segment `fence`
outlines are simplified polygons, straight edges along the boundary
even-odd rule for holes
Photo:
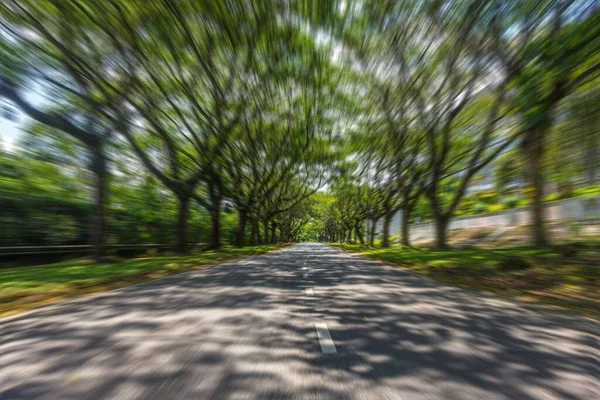
[[[60,246],[14,246],[0,247],[0,267],[10,266],[14,263],[28,262],[32,260],[44,259],[44,261],[52,261],[66,257],[92,254],[92,245],[62,245]],[[124,244],[120,245],[106,245],[107,253],[122,256],[129,256],[144,253],[153,250],[160,252],[170,251],[174,248],[174,244]],[[189,249],[204,245],[204,243],[188,244]]]

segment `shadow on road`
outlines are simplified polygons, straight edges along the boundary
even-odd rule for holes
[[[551,318],[495,298],[439,285],[409,271],[396,270],[320,245],[299,245],[285,250],[153,282],[0,323],[0,399],[41,398],[172,398],[487,398],[516,399],[557,398],[593,398],[598,387],[598,336],[575,321]],[[322,355],[313,325],[315,320],[326,321],[338,351],[336,355]],[[305,296],[304,287],[313,287],[316,296]]]

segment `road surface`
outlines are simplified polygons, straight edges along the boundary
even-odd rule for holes
[[[571,316],[554,316],[525,309],[507,301],[438,284],[411,272],[386,266],[318,244],[302,244],[267,254],[171,277],[56,306],[16,318],[0,321],[0,399],[353,399],[599,399],[599,339],[597,328]]]

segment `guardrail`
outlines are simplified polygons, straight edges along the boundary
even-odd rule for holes
[[[61,245],[59,246],[12,246],[0,247],[0,257],[15,256],[38,255],[65,254],[74,254],[91,253],[93,246],[89,245]],[[160,250],[170,250],[174,248],[174,244],[124,244],[120,245],[107,245],[106,248],[110,253],[111,250],[118,251],[151,250],[153,249]],[[187,248],[192,248],[206,244],[204,243],[197,243],[193,244],[189,244]]]

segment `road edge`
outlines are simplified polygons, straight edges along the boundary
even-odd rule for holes
[[[377,258],[366,257],[360,253],[323,243],[325,246],[353,256],[375,262],[384,267],[394,270],[401,270],[408,273],[414,274],[439,286],[451,288],[471,293],[491,299],[499,299],[511,303],[514,307],[523,309],[543,315],[545,317],[559,319],[570,324],[578,325],[584,325],[584,329],[591,329],[595,330],[594,334],[600,335],[600,322],[590,318],[578,314],[574,315],[568,315],[569,309],[555,308],[549,305],[539,304],[531,304],[514,297],[491,293],[484,292],[452,285],[446,282],[440,281],[411,269],[403,266],[390,263]]]
[[[0,327],[4,324],[20,318],[30,316],[30,315],[46,311],[50,311],[74,304],[80,303],[113,293],[135,287],[153,283],[163,280],[181,276],[183,275],[210,269],[220,266],[227,263],[237,262],[246,259],[260,257],[270,253],[278,252],[295,244],[293,243],[285,243],[282,247],[266,251],[261,253],[236,257],[226,260],[218,261],[213,264],[205,264],[202,269],[195,269],[192,267],[185,271],[178,272],[167,276],[145,280],[141,282],[112,289],[105,291],[99,291],[94,293],[84,294],[78,296],[76,295],[70,298],[59,300],[33,308],[24,312],[2,317],[0,317]]]

